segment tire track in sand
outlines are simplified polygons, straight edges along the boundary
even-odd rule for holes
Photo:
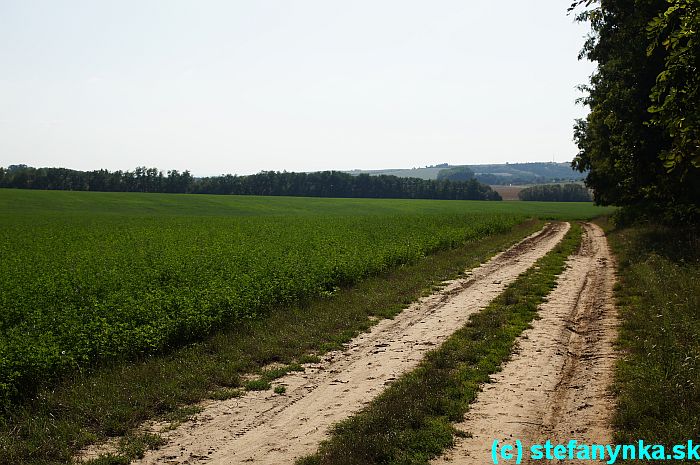
[[[457,440],[455,447],[432,464],[479,465],[491,463],[491,444],[496,439],[512,444],[517,439],[523,441],[524,447],[549,440],[554,444],[566,443],[570,439],[589,444],[607,444],[612,442],[610,418],[614,408],[614,400],[609,391],[614,369],[615,355],[613,344],[616,336],[617,318],[613,302],[614,263],[602,230],[594,224],[585,224],[582,244],[578,252],[568,259],[566,271],[560,275],[556,287],[539,310],[540,318],[520,336],[516,352],[478,396],[457,428],[470,433],[472,437]],[[539,463],[543,461],[529,461],[525,452],[522,463]]]
[[[484,307],[521,273],[555,246],[569,229],[569,223],[553,223],[473,270],[463,278],[452,281],[441,291],[411,305],[394,318],[380,321],[367,333],[362,334],[349,343],[344,350],[328,354],[320,364],[308,367],[305,373],[291,373],[277,381],[287,387],[286,395],[275,395],[268,391],[247,393],[244,397],[203,403],[204,410],[192,421],[167,434],[168,444],[155,451],[148,451],[138,464],[233,464],[244,463],[271,464],[292,463],[296,458],[313,453],[332,425],[358,411],[384,389],[392,380],[416,366],[425,353],[466,323],[470,315]]]

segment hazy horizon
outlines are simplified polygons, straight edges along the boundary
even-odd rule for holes
[[[241,2],[200,1],[94,3],[85,0],[61,2],[8,0],[0,5],[0,165],[58,166],[82,170],[128,170],[141,166],[192,171],[193,175],[249,174],[265,170],[296,171],[400,169],[445,163],[453,165],[570,161],[577,151],[572,141],[573,121],[587,112],[573,102],[580,95],[575,86],[585,83],[594,65],[576,60],[587,30],[566,14],[567,3],[552,1],[466,5],[455,0],[433,2],[393,1],[340,3],[317,0]]]
[[[373,172],[413,170],[428,169],[437,168],[445,163],[434,163],[429,165],[409,167],[389,167],[372,169],[356,168],[346,169],[342,170],[330,168],[326,170],[302,171],[278,170],[263,170],[253,173],[245,173],[247,174],[254,174],[264,171],[312,172],[325,171],[360,172],[365,172],[369,171]],[[448,164],[452,167],[457,166],[476,166],[499,165],[535,164],[556,163],[560,164],[569,162],[561,162],[557,161],[553,162],[551,161],[535,161],[515,162],[493,163],[479,163],[460,165]],[[36,166],[24,163],[12,163],[5,165],[0,165],[0,167],[6,168],[13,165],[26,165],[32,168],[57,168],[76,169],[70,166]],[[231,174],[239,174],[237,173],[209,173],[201,174],[191,173],[196,177],[206,177]],[[118,168],[109,171],[132,171],[139,166],[133,166],[135,167]],[[151,168],[155,168],[166,174],[167,170],[157,166],[145,166],[141,165],[139,167]],[[78,170],[81,171],[92,171],[106,168],[97,168],[95,169]],[[192,171],[187,168],[178,171]]]

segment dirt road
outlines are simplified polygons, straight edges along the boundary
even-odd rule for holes
[[[245,463],[268,464],[293,463],[294,459],[314,452],[331,425],[349,416],[363,407],[399,375],[415,367],[426,352],[442,342],[467,321],[470,315],[484,307],[521,273],[555,246],[569,229],[568,223],[551,224],[477,268],[463,278],[450,282],[443,290],[412,305],[393,319],[380,321],[367,333],[361,335],[351,342],[344,351],[328,354],[321,364],[308,367],[304,373],[291,373],[278,381],[288,389],[284,395],[276,395],[269,392],[251,392],[240,398],[204,403],[204,410],[196,419],[169,433],[167,444],[158,450],[148,452],[139,464],[228,464]]]
[[[617,322],[612,296],[615,276],[614,265],[603,232],[596,225],[586,224],[583,242],[579,252],[568,260],[568,269],[559,277],[557,288],[550,294],[548,301],[540,307],[540,318],[519,339],[519,350],[478,396],[458,428],[473,436],[459,440],[455,448],[433,463],[463,465],[492,463],[491,446],[495,439],[512,444],[518,438],[526,445],[544,443],[547,439],[560,444],[572,439],[585,443],[607,444],[612,442],[609,424],[614,403],[608,391],[612,378],[615,357],[613,345]],[[536,463],[527,460],[522,463]]]

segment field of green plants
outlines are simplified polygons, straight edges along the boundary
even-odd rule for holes
[[[590,218],[604,211],[587,203],[577,204],[286,198],[4,190],[0,190],[0,403],[6,407],[19,398],[32,394],[39,386],[68,373],[103,363],[163,352],[201,338],[218,328],[246,319],[258,318],[278,307],[332,293],[337,288],[436,251],[507,230],[528,217],[561,218]]]

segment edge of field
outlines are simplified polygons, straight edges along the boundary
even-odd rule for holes
[[[670,227],[648,224],[638,224],[621,227],[603,224],[613,251],[618,259],[618,283],[615,288],[615,296],[621,322],[618,344],[622,356],[617,364],[613,388],[618,404],[612,423],[616,431],[615,441],[620,444],[636,443],[641,438],[648,444],[660,444],[668,448],[675,445],[684,445],[700,436],[700,324],[700,231],[691,227]],[[697,463],[693,459],[675,463]]]
[[[109,454],[91,463],[124,463],[143,454],[146,449],[157,447],[163,441],[161,437],[140,433],[137,428],[147,419],[160,418],[177,425],[198,412],[192,404],[204,399],[220,399],[242,395],[246,390],[269,389],[271,381],[291,370],[303,369],[299,364],[314,360],[321,354],[339,347],[383,318],[390,318],[415,300],[439,287],[440,283],[477,265],[541,227],[542,221],[529,220],[504,233],[433,254],[414,264],[407,265],[341,290],[331,297],[314,301],[304,306],[281,309],[263,320],[218,333],[204,342],[193,344],[168,355],[150,357],[132,364],[120,364],[100,369],[93,373],[79,374],[73,379],[41,392],[33,403],[18,407],[0,430],[0,462],[23,464],[65,463],[73,460],[76,453],[88,445],[110,441],[116,454]],[[253,373],[259,378],[253,382],[245,375]]]

